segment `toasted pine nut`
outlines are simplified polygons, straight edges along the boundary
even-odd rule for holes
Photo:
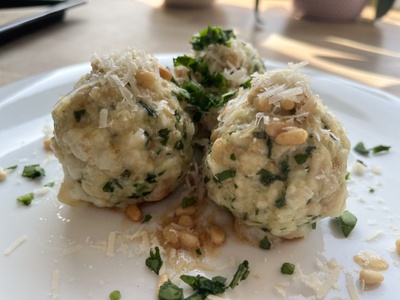
[[[51,145],[51,140],[53,139],[49,138],[46,138],[44,141],[44,147],[45,149],[50,151],[52,150]]]
[[[166,282],[169,280],[168,274],[164,273],[159,277],[159,280],[157,288],[157,294],[159,294],[160,287]]]
[[[160,66],[159,69],[160,76],[164,79],[168,81],[171,81],[172,77],[172,73],[167,69]]]
[[[385,259],[384,259],[380,256],[379,255],[369,251],[360,251],[358,254],[353,257],[354,262],[355,262],[363,268],[367,269],[378,270],[384,270],[388,269],[389,265],[386,261]]]
[[[177,216],[188,215],[192,215],[196,213],[196,206],[194,205],[192,205],[184,208],[180,206],[175,209],[175,215]]]
[[[7,177],[7,173],[5,169],[1,168],[0,169],[0,181],[4,181]]]
[[[303,144],[306,140],[308,136],[307,132],[304,129],[298,128],[284,132],[281,133],[277,135],[275,140],[277,144],[284,146],[295,146]]]
[[[253,99],[253,105],[256,110],[260,112],[267,112],[271,110],[272,106],[269,102],[269,100],[265,98],[259,98],[258,96]]]
[[[188,215],[181,215],[178,221],[178,224],[184,227],[191,228],[193,228],[194,224],[194,222],[192,218]]]
[[[220,227],[216,225],[212,225],[210,230],[211,242],[215,244],[216,245],[220,245],[224,243],[226,238],[226,236],[224,230]]]
[[[212,146],[211,150],[211,154],[210,152],[212,158],[217,161],[220,161],[223,157],[227,153],[226,144],[223,139],[219,138],[217,139],[216,139]]]
[[[162,235],[163,233],[163,237],[167,244],[171,244],[171,246],[175,248],[179,248],[180,246],[180,240],[178,232],[178,230],[174,228],[170,225],[167,225],[163,230]]]
[[[210,142],[215,142],[215,141],[217,138],[220,132],[220,130],[216,129],[214,130],[213,130],[210,136]]]
[[[400,256],[400,238],[398,238],[395,243],[396,251]]]
[[[283,109],[288,111],[293,109],[295,106],[295,105],[294,101],[290,100],[289,100],[285,99],[287,100],[282,100],[281,102],[281,106]]]
[[[265,125],[265,132],[266,132],[268,136],[275,137],[280,133],[284,131],[284,128],[289,127],[293,127],[295,123],[291,122],[275,121],[271,121]]]
[[[153,87],[155,82],[155,76],[152,72],[145,70],[141,70],[143,71],[139,71],[136,75],[136,78],[138,83],[145,88],[149,89]]]
[[[362,270],[360,273],[360,281],[362,281],[367,285],[373,285],[381,283],[384,280],[384,276],[380,273],[376,271],[368,270]]]
[[[141,221],[143,216],[141,211],[139,207],[136,205],[129,205],[126,210],[126,214],[132,221],[137,222]]]
[[[200,242],[198,238],[198,237],[191,233],[183,231],[182,230],[179,234],[180,238],[180,244],[183,249],[189,250],[196,249],[200,247]]]

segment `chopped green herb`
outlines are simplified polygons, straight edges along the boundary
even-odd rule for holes
[[[249,264],[247,260],[245,260],[239,265],[237,270],[233,277],[232,281],[230,282],[229,287],[233,289],[240,283],[238,282],[245,280],[248,276],[250,272],[249,269]]]
[[[199,255],[202,255],[202,252],[200,248],[198,248],[194,251]]]
[[[119,300],[121,299],[121,295],[120,291],[116,290],[115,290],[111,292],[109,296],[109,299],[112,300]]]
[[[294,158],[298,165],[305,163],[307,160],[311,155],[313,150],[317,149],[316,148],[315,146],[308,146],[305,151],[305,153],[300,154],[296,154],[294,157]]]
[[[182,275],[181,274],[180,279],[190,286],[194,290],[198,292],[196,293],[202,294],[205,296],[212,294],[213,295],[220,294],[225,292],[225,284],[226,278],[225,278],[218,276],[211,279],[209,279],[203,276],[199,275],[195,276],[186,275]]]
[[[311,203],[312,199],[313,198],[311,198],[307,200],[306,205],[309,205]]]
[[[143,221],[141,222],[142,224],[148,222],[152,219],[152,215],[150,214],[146,214],[144,217]]]
[[[345,180],[350,180],[350,172],[347,172],[345,176]]]
[[[153,252],[153,249],[150,249],[150,255],[146,260],[145,262],[147,267],[152,271],[158,275],[159,275],[159,272],[163,264],[163,262],[160,256],[159,248],[157,247],[155,247],[155,252]]]
[[[281,273],[287,275],[291,275],[293,274],[295,269],[295,265],[291,263],[286,262],[282,264],[281,269]]]
[[[261,139],[265,139],[267,135],[266,135],[265,131],[256,131],[252,133],[253,137],[256,138]]]
[[[130,178],[131,174],[131,171],[127,169],[125,169],[120,175],[120,177],[125,178]]]
[[[265,236],[260,242],[259,247],[266,250],[270,250],[271,246],[271,244],[267,236]]]
[[[158,177],[154,174],[148,173],[147,174],[145,181],[151,184],[151,183],[155,183],[157,182],[156,177]]]
[[[224,46],[230,47],[231,40],[236,38],[232,30],[224,30],[219,27],[214,27],[208,26],[207,28],[194,35],[190,41],[190,44],[192,44],[192,48],[194,51],[198,51],[202,50],[210,45],[217,44],[226,45]]]
[[[356,152],[362,155],[367,155],[372,152],[374,154],[382,152],[386,152],[390,150],[391,146],[388,146],[380,145],[367,149],[364,144],[363,142],[358,142],[354,148],[355,152]]]
[[[205,185],[206,184],[210,181],[210,178],[207,176],[205,176],[203,181]]]
[[[261,169],[255,174],[259,175],[259,180],[262,185],[267,186],[276,180],[281,180],[281,177],[272,173],[267,170],[263,169]]]
[[[374,193],[375,191],[375,189],[371,188],[369,189],[369,193]]]
[[[285,159],[280,162],[280,164],[282,175],[282,179],[287,179],[288,175],[289,175],[290,169],[288,161],[288,157],[285,158]]]
[[[236,157],[234,153],[231,153],[230,158],[233,162],[234,161],[236,160]]]
[[[74,116],[76,122],[80,122],[83,116],[85,115],[86,111],[85,109],[81,110],[78,110],[73,112]]]
[[[29,206],[34,198],[34,194],[33,193],[30,193],[17,197],[17,200],[23,204],[23,205],[28,206]]]
[[[214,175],[214,177],[215,181],[220,182],[221,182],[228,179],[233,178],[235,177],[236,173],[236,171],[234,170],[226,170]]]
[[[339,220],[341,227],[342,232],[345,237],[348,237],[351,232],[355,227],[357,222],[357,218],[350,212],[347,210],[345,210],[341,216],[337,218]]]
[[[238,90],[233,90],[235,91],[231,91],[226,93],[221,96],[223,100],[223,102],[227,102],[229,100],[237,94]]]
[[[174,148],[177,150],[183,150],[184,148],[184,142],[183,144],[182,140],[180,140],[176,142]]]
[[[170,130],[167,128],[163,128],[165,129],[162,129],[158,131],[158,135],[161,139],[161,144],[165,146],[167,144],[169,137]]]
[[[242,87],[246,89],[251,88],[251,78],[249,78],[249,79],[245,81],[245,82],[240,85],[240,87]]]
[[[183,289],[178,287],[169,280],[168,280],[161,285],[158,293],[158,300],[184,300],[184,298]]]
[[[191,198],[185,197],[182,200],[182,208],[185,208],[193,205],[196,204],[196,201],[194,197],[189,197]]]
[[[152,107],[145,103],[141,100],[140,99],[139,103],[147,112],[147,113],[149,116],[157,118],[158,117],[156,112]]]
[[[45,183],[44,187],[54,187],[55,183],[56,182],[50,182],[46,184]]]
[[[111,180],[110,182],[108,182],[104,185],[102,189],[104,193],[105,192],[110,193],[114,192],[114,188],[113,183]]]
[[[14,166],[10,166],[6,168],[4,169],[6,170],[14,170],[19,166],[17,165],[12,165]]]
[[[282,208],[285,204],[286,206],[286,194],[284,193],[279,199],[275,201],[275,204],[277,208]]]
[[[317,223],[315,222],[311,224],[312,229],[315,230],[317,226]]]
[[[34,178],[43,177],[45,176],[45,170],[38,165],[40,164],[35,164],[33,165],[25,166],[23,171],[22,174],[23,177],[26,177],[34,179]]]

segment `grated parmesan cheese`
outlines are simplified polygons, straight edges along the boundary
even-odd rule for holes
[[[55,271],[54,269],[53,275],[51,287],[51,295],[53,300],[57,299],[59,295],[59,290],[60,276],[60,272],[57,268]]]
[[[24,234],[21,236],[8,247],[4,252],[5,255],[8,255],[13,251],[27,239],[27,236]]]
[[[101,128],[105,128],[109,126],[107,124],[108,116],[108,109],[103,108],[103,109],[100,110],[99,117],[99,126],[97,127]]]
[[[359,300],[359,295],[355,286],[353,278],[347,271],[346,273],[346,286],[351,300]]]
[[[107,249],[106,255],[109,257],[113,257],[115,255],[114,250],[115,248],[116,232],[110,232],[108,236]]]

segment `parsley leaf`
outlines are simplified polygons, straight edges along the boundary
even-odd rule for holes
[[[33,179],[39,177],[44,177],[45,175],[45,170],[42,168],[41,168],[39,164],[35,164],[33,165],[25,166],[23,171],[22,174],[23,177],[31,178]]]
[[[34,198],[34,194],[33,193],[30,193],[17,197],[17,200],[23,204],[23,205],[28,206],[29,206]]]
[[[390,150],[391,146],[388,146],[380,145],[367,149],[364,144],[363,142],[358,142],[354,148],[354,151],[358,153],[359,154],[367,156],[370,153],[376,154],[382,152],[386,152]]]
[[[282,264],[281,269],[281,273],[287,275],[292,275],[294,273],[295,265],[291,263],[286,262]]]
[[[198,51],[202,50],[208,46],[214,44],[220,44],[225,46],[230,47],[231,40],[236,38],[232,30],[223,30],[217,26],[216,27],[208,26],[207,28],[194,35],[190,41],[193,50]]]
[[[260,242],[259,247],[266,250],[270,250],[271,248],[271,244],[267,236],[265,236]]]
[[[191,198],[185,197],[182,200],[182,208],[185,208],[193,205],[196,204],[196,201],[194,197],[189,197]]]
[[[217,182],[221,182],[228,179],[233,178],[235,177],[236,173],[236,171],[234,170],[226,170],[214,175],[214,180]]]
[[[119,300],[121,299],[121,295],[120,291],[116,290],[115,290],[111,292],[109,296],[109,299],[112,300]]]
[[[351,232],[355,227],[357,222],[357,218],[350,212],[347,210],[346,209],[340,217],[337,217],[337,219],[340,223],[341,228],[342,232],[345,237],[348,237]]]
[[[307,160],[311,155],[313,150],[317,149],[316,148],[315,146],[308,146],[305,151],[305,153],[298,154],[294,155],[294,158],[297,164],[300,165],[306,162]]]
[[[249,269],[249,264],[247,260],[244,260],[239,266],[236,272],[233,277],[232,281],[230,282],[229,287],[233,289],[234,288],[240,283],[238,282],[245,280],[248,276],[250,272]]]
[[[152,219],[152,215],[150,214],[146,214],[144,217],[143,221],[141,222],[142,224],[147,222],[151,220]]]
[[[272,173],[265,169],[261,169],[255,174],[259,175],[259,180],[262,185],[267,186],[276,180],[281,180],[281,177]]]
[[[163,264],[163,262],[160,256],[159,248],[157,247],[155,247],[155,252],[153,252],[153,249],[150,249],[150,256],[146,259],[145,263],[148,268],[152,271],[158,275],[159,275],[159,272]]]
[[[183,293],[183,289],[178,287],[169,280],[168,280],[161,285],[158,294],[158,300],[183,300],[184,298]]]

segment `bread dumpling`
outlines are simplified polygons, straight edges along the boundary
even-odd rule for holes
[[[141,202],[162,200],[182,183],[193,157],[192,141],[194,132],[194,126],[189,116],[182,110],[176,97],[179,88],[170,81],[172,75],[168,70],[161,67],[155,57],[137,49],[128,49],[123,52],[101,57],[94,55],[91,61],[92,70],[78,81],[73,90],[56,104],[52,113],[54,124],[54,135],[52,146],[63,168],[64,177],[58,197],[60,201],[70,204],[83,201],[102,207],[120,207]]]
[[[312,229],[314,223],[323,218],[340,216],[344,210],[348,193],[345,180],[350,143],[342,126],[335,116],[323,105],[319,97],[312,93],[308,77],[300,71],[302,64],[290,64],[285,68],[272,70],[252,77],[250,89],[241,91],[238,96],[230,101],[219,117],[219,124],[211,135],[211,142],[204,163],[204,176],[209,198],[219,205],[232,212],[239,223],[254,227],[258,227],[277,237],[294,238],[303,236]]]

